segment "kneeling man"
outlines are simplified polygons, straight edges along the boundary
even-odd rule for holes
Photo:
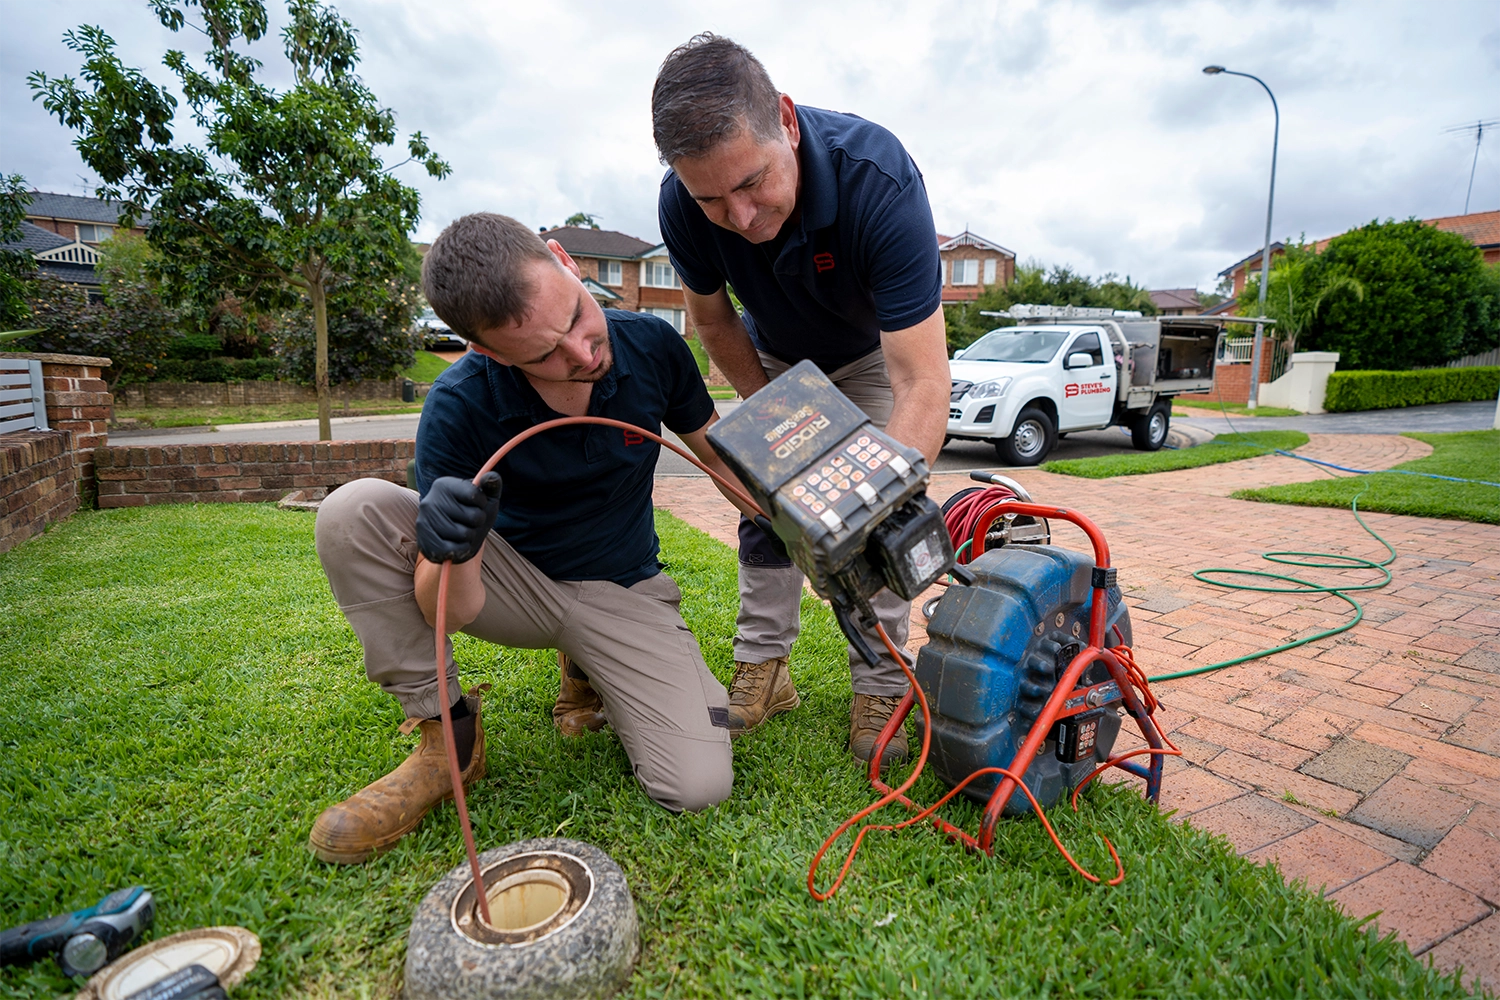
[[[358,863],[392,846],[452,791],[441,734],[439,697],[449,699],[466,786],[485,775],[485,747],[478,693],[462,694],[449,650],[447,684],[439,689],[434,658],[439,561],[453,560],[444,633],[460,631],[503,646],[558,649],[563,686],[555,721],[566,734],[612,724],[647,795],[670,811],[700,810],[726,799],[732,784],[727,692],[705,665],[697,642],[679,614],[680,590],[662,570],[651,506],[658,445],[638,433],[594,424],[545,431],[518,446],[497,466],[501,481],[470,482],[489,457],[518,431],[562,415],[598,415],[654,430],[666,425],[718,473],[731,476],[704,438],[716,415],[690,349],[670,325],[652,315],[602,310],[581,283],[579,268],[561,247],[507,216],[483,213],[455,220],[434,242],[423,264],[424,294],[437,313],[472,349],[437,379],[424,405],[417,438],[418,493],[381,480],[363,480],[341,487],[322,504],[316,527],[316,548],[335,597],[362,644],[368,677],[399,700],[422,739],[412,755],[391,773],[321,813],[310,835],[310,849],[325,862]]]

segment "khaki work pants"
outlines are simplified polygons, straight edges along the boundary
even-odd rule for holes
[[[732,757],[727,725],[728,692],[705,666],[697,641],[679,615],[680,590],[664,572],[628,588],[606,581],[553,581],[492,531],[484,547],[482,574],[487,597],[482,612],[463,632],[489,642],[515,648],[556,648],[568,654],[587,674],[642,786],[654,801],[673,811],[702,809],[727,799],[732,785]],[[434,635],[415,600],[413,577],[418,555],[416,536],[418,493],[385,481],[368,479],[342,486],[323,502],[316,522],[316,548],[336,600],[363,646],[367,676],[402,703],[408,717],[430,718],[440,714]],[[461,694],[449,642],[446,695],[451,705]]]
[[[771,551],[765,544],[764,534],[742,515],[740,522],[740,551],[738,571],[740,601],[733,655],[737,661],[755,663],[788,655],[800,629],[800,605],[805,575],[789,560]],[[892,414],[893,395],[882,351],[878,350],[829,374],[829,379],[882,430]],[[848,652],[853,692],[888,697],[904,695],[909,685],[902,670],[890,656],[872,628],[861,628],[862,634],[879,657],[879,667],[871,667],[850,645]],[[909,636],[911,602],[884,588],[871,599],[872,608],[897,647],[903,648]],[[773,379],[791,367],[776,357],[760,351],[759,356],[767,377]]]

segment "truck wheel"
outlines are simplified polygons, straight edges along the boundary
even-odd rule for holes
[[[1010,466],[1033,466],[1040,463],[1056,444],[1056,430],[1050,417],[1040,409],[1029,407],[1019,413],[1010,436],[995,442],[996,454],[1002,462]]]
[[[1133,422],[1131,428],[1134,449],[1145,451],[1156,451],[1161,449],[1168,435],[1170,420],[1170,404],[1158,401],[1147,413]]]

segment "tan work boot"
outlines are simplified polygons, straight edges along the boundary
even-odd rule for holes
[[[863,762],[869,762],[874,752],[875,745],[880,733],[901,701],[901,697],[886,697],[854,693],[851,708],[850,750],[853,757]],[[881,768],[906,760],[908,753],[907,736],[904,725],[895,732],[882,755]]]
[[[736,661],[728,712],[730,736],[735,739],[777,714],[797,708],[800,704],[800,697],[795,688],[788,669],[788,657],[780,657],[759,663]]]
[[[316,821],[309,837],[309,849],[322,861],[341,864],[358,864],[393,847],[401,838],[415,828],[434,805],[454,795],[440,720],[408,719],[420,729],[420,743],[398,767],[344,801],[326,808]],[[466,789],[486,774],[485,742],[480,713],[480,697],[477,686],[467,697],[475,732],[474,743],[469,764],[461,776]]]
[[[607,723],[601,698],[591,685],[586,674],[564,653],[559,651],[560,691],[552,712],[554,723],[565,737],[579,737],[586,731],[598,731]]]

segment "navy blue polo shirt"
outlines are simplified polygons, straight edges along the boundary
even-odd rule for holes
[[[504,485],[495,530],[548,577],[557,580],[607,580],[628,587],[661,571],[652,508],[652,484],[660,446],[650,439],[612,427],[582,425],[548,430],[522,443],[498,464]],[[439,476],[472,478],[495,451],[515,434],[542,421],[564,416],[548,407],[520,371],[471,351],[439,376],[426,398],[417,433],[418,489],[424,496]],[[659,433],[662,425],[681,435],[706,425],[714,408],[689,347],[671,325],[653,315],[606,310],[614,366],[593,387],[587,414],[613,418]]]
[[[710,222],[674,172],[667,172],[659,192],[659,226],[673,264],[687,288],[703,296],[716,292],[728,281],[745,308],[744,322],[756,347],[790,364],[807,358],[828,373],[877,349],[880,331],[902,330],[925,320],[940,307],[941,266],[933,220],[921,174],[897,138],[883,127],[849,114],[799,106],[800,220],[786,223],[775,241],[758,245]]]

